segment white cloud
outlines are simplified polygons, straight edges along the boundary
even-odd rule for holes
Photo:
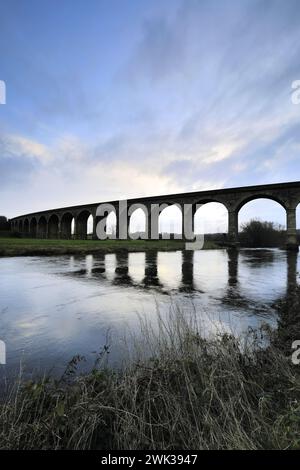
[[[43,144],[35,140],[30,139],[20,135],[12,134],[4,137],[6,154],[9,156],[22,156],[25,158],[34,158],[38,160],[43,163],[49,163],[52,159],[51,153],[48,148]]]

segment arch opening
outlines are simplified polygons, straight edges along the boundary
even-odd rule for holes
[[[108,215],[106,219],[106,234],[109,236],[115,237],[116,236],[117,224],[117,219],[115,211],[111,211]]]
[[[286,241],[286,211],[280,202],[274,200],[274,199],[263,197],[256,197],[242,205],[242,206],[238,213],[239,240],[242,246],[251,247],[277,247],[285,245]]]
[[[172,239],[182,239],[182,210],[180,204],[172,204],[162,210],[159,216],[158,222],[159,234],[159,238]]]
[[[35,238],[37,235],[37,221],[35,217],[33,217],[30,221],[29,229],[30,235],[30,237]]]
[[[37,234],[38,238],[47,238],[47,221],[45,217],[43,216],[42,215],[39,219],[37,226]]]
[[[26,236],[30,235],[29,234],[29,220],[26,218],[24,221],[23,227],[23,231]]]
[[[92,215],[89,215],[88,219],[87,220],[87,237],[88,239],[92,239],[93,235],[93,222],[94,220]]]
[[[71,237],[73,240],[76,236],[76,226],[75,217],[73,217],[71,223]]]
[[[296,232],[297,242],[300,246],[300,201],[296,208]]]
[[[61,220],[61,238],[66,239],[71,239],[72,237],[72,221],[73,223],[73,234],[74,232],[74,218],[72,214],[70,213],[64,213]]]
[[[75,234],[76,232],[76,238],[80,239],[84,239],[91,238],[93,234],[93,217],[90,211],[86,210],[84,210],[77,216],[76,223]]]
[[[212,201],[206,202],[200,207],[196,211],[194,217],[194,234],[205,234],[206,239],[219,242],[227,240],[228,228],[228,211],[224,204],[219,202]]]
[[[146,215],[143,209],[141,208],[136,208],[132,213],[129,220],[129,225],[128,230],[130,237],[134,239],[138,239],[145,238],[146,232]]]
[[[299,231],[300,233],[300,201],[296,208],[296,225],[297,231]]]
[[[57,215],[56,214],[52,214],[48,222],[48,238],[55,239],[59,238],[59,219]]]

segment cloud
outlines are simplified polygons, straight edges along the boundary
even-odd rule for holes
[[[42,163],[47,163],[51,160],[51,156],[46,146],[38,142],[22,136],[16,135],[8,135],[5,140],[5,151],[4,153],[8,156],[18,156],[26,158],[31,158],[36,159]]]
[[[206,1],[191,0],[172,3],[172,8],[155,7],[155,12],[134,17],[134,22],[116,38],[109,31],[107,47],[110,53],[98,55],[97,47],[89,51],[91,61],[97,64],[80,70],[73,47],[64,50],[66,63],[55,62],[56,51],[51,53],[52,67],[39,56],[38,41],[21,49],[19,41],[12,48],[12,61],[28,71],[27,81],[18,73],[12,84],[25,95],[13,112],[9,107],[7,132],[1,131],[0,150],[2,201],[14,213],[13,201],[27,211],[55,206],[146,195],[271,182],[295,179],[299,169],[299,140],[300,106],[291,105],[291,82],[300,78],[299,56],[300,52],[299,2],[238,0]],[[20,195],[26,187],[27,198],[21,201]],[[92,40],[87,29],[88,45]],[[31,75],[31,91],[27,86]],[[27,122],[33,123],[29,130]]]
[[[127,73],[135,82],[143,77],[152,82],[156,82],[162,80],[170,80],[170,76],[184,73],[182,67],[185,63],[187,51],[186,49],[187,45],[186,37],[187,31],[186,27],[179,28],[173,26],[165,17],[156,17],[144,21],[142,31],[142,38],[132,57],[127,65]]]

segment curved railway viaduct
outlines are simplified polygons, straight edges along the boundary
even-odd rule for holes
[[[131,199],[127,200],[128,209],[147,208],[148,212],[146,223],[146,229],[151,239],[149,229],[151,222],[150,204],[165,204],[169,206],[176,204],[183,211],[184,204],[192,204],[194,214],[197,204],[205,204],[211,202],[217,202],[223,204],[228,212],[228,243],[238,246],[238,215],[241,208],[250,201],[261,198],[266,198],[277,202],[286,210],[287,248],[292,249],[298,249],[296,227],[296,209],[300,201],[300,182],[285,183],[262,185],[183,193]],[[53,209],[18,216],[10,220],[11,231],[19,232],[24,236],[40,238],[65,239],[76,238],[83,239],[87,238],[87,221],[90,215],[93,217],[93,238],[96,238],[96,226],[97,222],[96,211],[100,203],[89,204]],[[111,210],[116,213],[118,234],[119,210],[119,201],[109,201],[105,203],[111,205]],[[73,236],[71,227],[73,219],[75,226]],[[130,215],[127,219],[129,228]]]

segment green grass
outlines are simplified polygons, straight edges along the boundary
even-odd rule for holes
[[[85,254],[101,252],[112,252],[121,250],[132,251],[130,252],[154,250],[167,251],[184,249],[185,243],[180,240],[91,240],[59,240],[41,239],[19,238],[5,238],[0,238],[0,256],[52,255],[67,254]],[[207,241],[204,246],[204,249],[213,249],[218,247],[213,242]]]
[[[293,366],[289,357],[276,343],[274,334],[266,329],[255,332],[246,343],[228,334],[221,334],[209,339],[203,338],[195,317],[183,314],[174,305],[167,320],[158,314],[158,332],[145,322],[141,322],[141,333],[134,352],[120,370],[114,371],[104,367],[102,362],[110,347],[105,346],[99,360],[89,374],[78,376],[74,375],[79,358],[75,357],[60,380],[45,378],[29,382],[19,381],[14,390],[0,406],[0,449],[143,449],[160,450],[221,449],[300,449],[300,381],[299,366]],[[262,346],[261,334],[265,334],[270,341],[268,348]]]

